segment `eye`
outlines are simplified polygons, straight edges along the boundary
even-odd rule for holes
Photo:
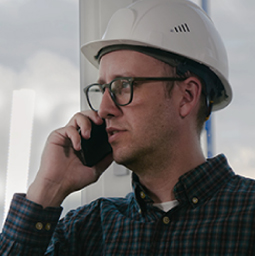
[[[123,89],[131,87],[130,86],[130,82],[126,80],[122,80],[122,87]]]
[[[115,95],[119,94],[119,95],[121,94],[130,92],[130,82],[128,80],[124,79],[120,79],[113,81],[113,83],[111,85],[111,90]]]

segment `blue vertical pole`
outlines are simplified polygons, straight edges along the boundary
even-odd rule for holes
[[[206,0],[200,0],[202,1],[201,6],[202,4],[202,8],[208,15],[208,1]]]
[[[214,154],[213,149],[213,141],[212,124],[212,115],[209,120],[206,121],[205,128],[206,132],[207,146],[207,157],[209,158],[213,157]]]
[[[207,157],[209,158],[213,157],[214,153],[213,144],[213,140],[212,123],[212,115],[209,120],[206,121],[205,128],[206,132],[207,146]],[[202,9],[209,15],[208,0],[201,0]]]

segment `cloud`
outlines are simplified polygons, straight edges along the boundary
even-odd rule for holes
[[[10,98],[11,92],[14,86],[17,82],[17,74],[11,69],[7,67],[0,65],[0,85],[1,83],[0,92],[0,111],[3,115],[2,110],[3,112],[6,110],[6,106],[10,103]]]
[[[50,116],[50,115],[56,106],[75,103],[76,107],[79,106],[79,69],[69,60],[63,56],[57,55],[56,53],[45,50],[37,52],[26,61],[22,70],[16,71],[4,66],[0,65],[0,81],[1,85],[0,92],[0,110],[5,111],[7,106],[10,106],[12,90],[16,89],[27,88],[35,90],[37,97],[37,109],[36,113],[37,117],[42,119]]]
[[[40,160],[40,156],[47,137],[51,131],[65,125],[74,114],[79,111],[80,107],[79,82],[80,77],[79,72],[79,68],[75,65],[68,58],[46,50],[41,50],[26,60],[22,70],[18,71],[13,70],[0,66],[0,82],[2,86],[0,88],[0,98],[4,100],[0,111],[2,120],[6,120],[2,124],[0,128],[1,147],[0,148],[2,160],[1,161],[1,169],[5,171],[7,162],[8,142],[11,106],[12,94],[13,89],[17,89],[26,88],[34,90],[36,94],[36,100],[33,135],[32,140],[30,178],[29,182],[34,179],[35,174],[38,169]],[[1,180],[5,179],[4,173],[0,174]],[[19,133],[19,127],[17,127],[17,133]],[[20,113],[21,116],[27,113]]]
[[[65,105],[69,106],[75,103],[78,112],[79,104],[79,69],[66,58],[51,52],[42,50],[33,55],[32,57],[27,60],[25,67],[19,75],[20,87],[34,89],[38,98],[37,102],[36,115],[38,118],[47,120],[56,107]]]
[[[78,1],[59,0],[49,1],[19,0],[0,0],[0,30],[1,36],[0,59],[0,114],[2,122],[0,128],[0,139],[1,143],[0,148],[1,159],[0,164],[0,220],[2,218],[6,174],[8,154],[12,93],[14,89],[31,88],[36,91],[36,104],[31,155],[30,174],[29,181],[32,180],[39,165],[41,152],[48,134],[54,129],[64,125],[74,113],[79,111],[79,22]],[[21,117],[26,113],[20,113]],[[17,133],[19,133],[19,127],[17,127]]]
[[[43,49],[47,49],[57,54],[65,56],[77,64],[79,64],[79,16],[78,3],[60,0],[50,1],[37,1],[31,0],[23,1],[13,0],[1,5],[0,12],[0,20],[1,26],[0,31],[2,36],[1,38],[0,57],[1,55],[0,63],[7,66],[20,70],[24,64],[24,60],[30,57],[40,50]]]
[[[8,0],[0,0],[0,4],[4,5],[5,6],[15,6],[19,7],[17,6],[23,5],[25,4],[34,2],[34,0],[10,0],[12,1]],[[61,0],[62,3],[69,2],[78,4],[77,3],[80,1],[78,0]]]
[[[230,105],[224,110],[215,113],[214,117],[216,153],[224,152],[227,156],[231,165],[237,173],[247,176],[255,178],[255,164],[251,157],[255,155],[255,136],[254,132],[255,128],[255,121],[252,117],[255,107],[254,97],[255,89],[253,84],[255,60],[255,29],[253,25],[250,21],[254,19],[255,2],[250,0],[244,2],[240,0],[227,0],[225,1],[215,0],[210,3],[211,9],[211,15],[214,22],[225,43],[229,59],[229,78],[233,91],[233,99]]]
[[[5,117],[8,123],[10,108],[11,94],[12,88],[33,88],[36,92],[37,101],[33,148],[32,154],[33,158],[32,169],[36,171],[40,151],[49,132],[53,129],[65,124],[75,111],[79,111],[79,35],[78,0],[35,1],[31,0],[0,0],[0,13],[1,33],[2,34],[0,52],[0,80],[1,84],[0,91],[0,105],[1,117]],[[253,83],[255,60],[255,29],[251,21],[254,19],[255,1],[251,0],[214,0],[209,2],[210,14],[225,43],[229,57],[230,71],[230,81],[233,88],[234,98],[230,106],[214,114],[215,140],[215,153],[225,152],[230,163],[237,172],[246,175],[255,174],[255,167],[252,158],[255,154],[254,137],[255,124],[253,113],[255,109],[254,97],[255,89]],[[5,141],[8,133],[8,125],[1,125],[1,131],[3,135],[1,142]],[[200,0],[193,0],[200,5]]]

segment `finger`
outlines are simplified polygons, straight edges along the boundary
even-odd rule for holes
[[[90,110],[86,110],[88,111],[82,111],[79,113],[87,117],[96,124],[100,125],[101,123],[102,125],[102,119],[98,114],[98,112]]]
[[[93,111],[85,111],[77,113],[76,113],[66,126],[71,126],[75,127],[76,130],[80,129],[82,135],[85,139],[89,139],[90,138],[91,128],[91,121],[99,125],[103,123],[103,120],[98,116],[97,112]]]
[[[73,148],[77,151],[81,150],[81,139],[79,134],[75,127],[71,126],[66,126],[68,127],[61,128],[55,131],[57,138],[54,138],[54,144],[60,145],[63,146],[69,146],[68,143],[70,143]]]

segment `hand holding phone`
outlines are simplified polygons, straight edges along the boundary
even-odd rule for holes
[[[92,122],[91,123],[92,125],[91,136],[90,138],[86,140],[81,135],[81,147],[82,149],[81,154],[83,164],[89,167],[93,166],[99,162],[105,157],[112,152],[112,149],[108,141],[108,135],[107,135],[105,122],[101,125],[97,125]]]

